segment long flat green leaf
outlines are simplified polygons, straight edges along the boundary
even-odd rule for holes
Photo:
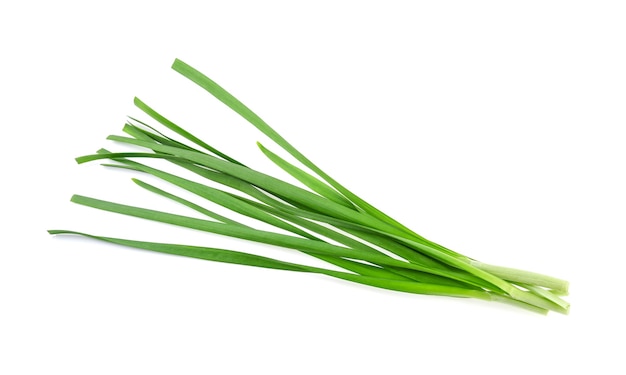
[[[225,224],[244,225],[236,221],[214,212],[194,203],[171,193],[165,191],[152,185],[135,178],[131,179],[139,186],[149,191],[167,198],[190,208],[206,216],[214,219]]]
[[[140,249],[219,262],[291,271],[323,274],[329,276],[366,285],[392,290],[416,294],[424,294],[481,299],[491,301],[493,297],[488,293],[481,291],[449,286],[421,283],[405,280],[393,280],[359,275],[281,261],[275,259],[237,251],[203,247],[129,240],[87,234],[79,232],[63,230],[50,230],[49,234],[70,234],[84,236],[103,241]]]
[[[142,101],[139,98],[135,97],[134,104],[145,113],[169,129],[218,156],[233,163],[241,165],[238,161],[221,152],[174,123],[157,112]]]

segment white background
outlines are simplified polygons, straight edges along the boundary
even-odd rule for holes
[[[623,374],[623,274],[625,243],[626,14],[625,2],[593,1],[273,2],[136,2],[4,1],[0,7],[0,118],[2,122],[2,243],[0,247],[0,374],[329,374],[410,373],[586,373]],[[483,261],[539,271],[571,280],[571,315],[537,315],[503,305],[471,300],[411,295],[369,288],[316,276],[213,263],[127,249],[71,237],[50,237],[45,229],[77,229],[97,234],[228,247],[291,260],[304,258],[290,252],[92,210],[68,202],[73,193],[189,213],[138,188],[129,180],[136,175],[91,164],[77,166],[72,158],[103,148],[122,149],[104,137],[119,133],[127,115],[141,116],[131,102],[135,95],[217,147],[264,171],[282,176],[255,148],[255,140],[274,146],[237,115],[169,68],[176,56],[204,72],[241,99],[320,166],[363,197],[428,238]]]

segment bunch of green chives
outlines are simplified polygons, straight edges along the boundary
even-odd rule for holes
[[[316,273],[371,286],[410,293],[474,298],[508,303],[542,313],[550,310],[565,313],[569,312],[569,304],[561,298],[569,290],[567,281],[535,273],[485,264],[462,255],[424,238],[369,204],[329,176],[296,149],[251,110],[213,81],[177,58],[172,68],[210,93],[255,126],[309,171],[290,163],[262,145],[258,145],[264,156],[309,188],[304,189],[250,168],[204,142],[166,118],[137,98],[134,104],[151,118],[186,140],[182,142],[167,136],[141,121],[131,118],[123,130],[128,136],[109,135],[108,139],[142,148],[143,152],[113,153],[103,149],[94,154],[77,158],[78,163],[106,159],[116,162],[106,165],[148,174],[230,210],[273,226],[292,234],[284,234],[256,229],[219,214],[170,192],[165,191],[138,179],[132,179],[140,187],[186,206],[204,215],[206,220],[75,195],[71,201],[93,208],[300,251],[337,267],[343,271],[292,263],[232,250],[114,238],[65,230],[49,230],[50,234],[72,234],[141,249],[221,262],[292,271]],[[212,182],[231,188],[234,193],[193,181],[141,163],[144,158],[162,159]],[[381,248],[396,256],[382,252]]]

